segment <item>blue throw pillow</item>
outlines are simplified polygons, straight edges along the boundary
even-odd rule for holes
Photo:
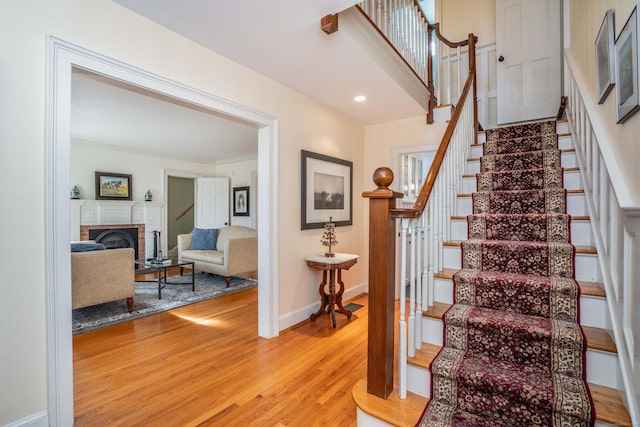
[[[99,243],[71,243],[71,252],[84,252],[100,250],[104,250],[106,249],[104,245]]]
[[[218,231],[217,229],[206,229],[194,228],[192,234],[192,239],[190,249],[193,250],[216,250],[216,247]]]

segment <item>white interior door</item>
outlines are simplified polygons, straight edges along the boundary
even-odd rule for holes
[[[196,180],[195,215],[195,227],[200,228],[218,228],[229,225],[229,178],[199,178]]]
[[[532,120],[556,116],[560,104],[561,90],[561,79],[560,0],[496,0],[496,6],[497,88],[497,120],[498,124]]]

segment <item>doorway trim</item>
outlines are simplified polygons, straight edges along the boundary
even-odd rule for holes
[[[258,160],[260,203],[260,212],[258,237],[259,269],[258,302],[258,335],[265,338],[275,337],[279,334],[278,279],[278,204],[274,201],[278,201],[278,118],[212,95],[83,48],[49,35],[47,41],[45,81],[45,281],[47,297],[47,322],[48,396],[49,426],[71,426],[74,420],[71,303],[70,242],[70,205],[69,201],[70,165],[71,75],[74,67],[83,69],[210,109],[255,124],[258,128]]]

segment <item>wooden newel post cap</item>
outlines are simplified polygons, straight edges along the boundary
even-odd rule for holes
[[[374,183],[378,186],[378,189],[387,189],[394,179],[394,175],[391,169],[387,167],[379,167],[374,171],[373,175],[373,179]]]

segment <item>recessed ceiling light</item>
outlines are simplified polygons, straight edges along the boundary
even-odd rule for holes
[[[367,99],[366,96],[362,95],[357,95],[359,96],[355,96],[354,99],[355,102],[363,102]]]

